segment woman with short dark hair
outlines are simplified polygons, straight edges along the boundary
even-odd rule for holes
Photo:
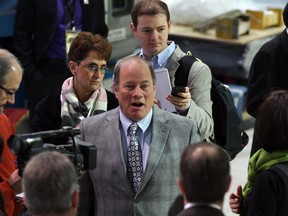
[[[263,145],[263,147],[253,154],[249,161],[248,174],[248,179],[246,184],[243,189],[239,185],[236,193],[232,193],[229,198],[230,207],[234,213],[251,216],[265,216],[286,216],[288,211],[288,91],[284,90],[278,90],[270,93],[267,99],[261,105],[257,114],[254,131],[260,141]]]
[[[36,131],[52,130],[59,129],[65,126],[77,127],[81,120],[85,118],[114,108],[118,106],[118,102],[114,94],[105,89],[102,82],[107,71],[107,63],[111,57],[112,47],[106,38],[99,35],[94,35],[89,32],[80,32],[72,42],[68,54],[68,65],[73,76],[65,80],[62,86],[62,89],[60,89],[43,99],[35,108],[35,114],[32,119],[31,125],[33,130]]]

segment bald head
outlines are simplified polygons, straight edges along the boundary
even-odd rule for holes
[[[17,58],[11,53],[7,50],[3,49],[0,49],[0,84],[1,86],[5,85],[7,81],[7,77],[9,73],[16,73],[22,76],[23,72],[23,69],[20,64]]]
[[[119,84],[120,76],[120,72],[121,68],[127,64],[128,65],[130,65],[134,63],[137,64],[141,65],[141,64],[145,66],[146,65],[149,69],[152,79],[154,86],[156,83],[156,77],[152,66],[151,63],[150,63],[144,59],[140,57],[135,55],[130,55],[132,56],[128,56],[121,59],[116,63],[114,70],[114,83],[118,88]]]
[[[229,187],[230,181],[230,167],[229,163],[230,159],[229,155],[221,148],[211,143],[202,142],[202,143],[193,144],[186,148],[183,153],[181,158],[180,167],[180,180],[182,183],[186,198],[190,202],[196,202],[211,203],[221,201],[223,201],[224,196]]]

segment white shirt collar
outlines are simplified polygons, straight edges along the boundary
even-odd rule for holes
[[[153,68],[160,68],[165,67],[167,63],[169,58],[173,53],[175,50],[176,46],[174,41],[168,41],[168,46],[163,50],[152,58],[151,61],[152,63],[153,61]],[[143,49],[141,49],[139,56],[145,59],[144,52],[143,54]]]
[[[191,207],[198,206],[202,206],[200,205],[204,206],[208,206],[221,210],[221,207],[219,205],[211,203],[191,203],[189,202],[185,204],[184,209],[187,209]]]
[[[145,132],[149,126],[152,119],[153,109],[151,109],[149,113],[146,116],[146,117],[141,120],[137,122],[138,126],[141,128],[142,132],[142,133],[146,133]],[[119,110],[120,121],[121,123],[125,134],[127,137],[127,132],[129,127],[133,122],[124,115],[120,109]]]

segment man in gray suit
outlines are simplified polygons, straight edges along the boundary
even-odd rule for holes
[[[166,216],[170,206],[179,193],[177,182],[178,171],[181,153],[188,144],[195,143],[200,141],[200,137],[198,133],[198,128],[194,120],[171,113],[161,109],[154,105],[155,95],[155,87],[156,81],[154,72],[151,65],[143,59],[137,56],[130,56],[121,60],[116,64],[115,69],[113,88],[116,96],[119,102],[119,108],[83,120],[80,125],[81,131],[80,138],[85,141],[96,145],[97,149],[97,168],[90,171],[88,176],[92,180],[94,195],[94,215],[118,215],[129,216],[133,215]],[[135,133],[129,136],[130,127],[132,123],[137,123],[138,129]],[[129,163],[135,161],[137,173],[129,174],[135,168]],[[85,191],[86,183],[79,189]],[[136,151],[140,149],[141,151],[134,153],[132,149]],[[135,153],[136,157],[132,158]],[[136,178],[132,177],[134,174]]]

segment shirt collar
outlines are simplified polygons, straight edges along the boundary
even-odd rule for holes
[[[185,204],[184,209],[188,209],[188,208],[196,206],[208,206],[221,210],[221,207],[219,205],[212,203],[193,203],[189,202]]]
[[[142,133],[146,133],[145,132],[149,126],[152,119],[153,109],[151,109],[149,113],[146,116],[146,117],[141,120],[137,122],[138,126],[141,128],[142,132]],[[127,132],[129,127],[133,122],[124,115],[120,109],[119,110],[120,121],[121,123],[125,134],[127,137]]]
[[[174,41],[168,41],[168,46],[162,51],[153,57],[151,61],[153,63],[153,67],[154,69],[158,68],[162,68],[166,66],[167,63],[169,58],[173,53],[175,50],[176,46]],[[145,59],[145,57],[143,53],[143,49],[141,49],[139,56]]]

